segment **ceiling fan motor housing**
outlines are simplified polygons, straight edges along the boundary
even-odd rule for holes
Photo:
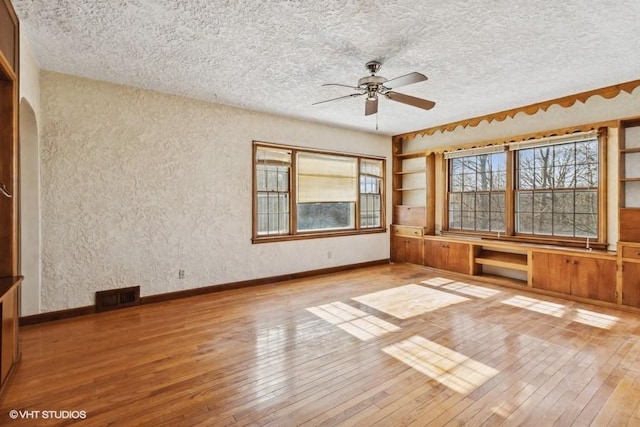
[[[358,87],[362,89],[367,91],[367,98],[372,100],[377,98],[377,94],[387,80],[386,78],[379,76],[372,75],[358,79]]]

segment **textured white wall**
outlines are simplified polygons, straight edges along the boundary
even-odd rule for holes
[[[334,128],[135,88],[43,71],[41,75],[42,105],[41,162],[42,188],[42,312],[94,304],[94,291],[140,284],[142,296],[185,289],[389,258],[389,233],[252,245],[251,241],[252,171],[252,140],[390,157],[390,137]],[[185,269],[185,279],[178,279],[178,269]]]
[[[40,112],[40,97],[39,68],[31,52],[29,45],[21,30],[20,47],[20,198],[20,216],[21,228],[20,232],[21,248],[20,254],[21,266],[21,273],[25,278],[22,283],[21,306],[21,316],[40,313],[41,278],[40,273],[41,269],[40,218],[40,191],[39,148],[38,127]]]
[[[640,116],[640,88],[636,88],[631,94],[622,92],[616,98],[606,99],[596,95],[583,103],[576,102],[572,107],[563,108],[556,105],[530,116],[520,112],[513,118],[508,118],[501,122],[495,121],[491,123],[483,122],[476,127],[458,128],[451,132],[439,133],[429,136],[419,136],[405,143],[404,151],[416,151],[424,149],[459,145],[511,137],[529,133],[636,116]],[[618,133],[613,129],[609,134],[607,156],[607,221],[607,239],[610,251],[615,249],[618,238],[618,153]],[[436,203],[436,229],[441,229],[443,220],[444,188],[445,184],[438,179],[436,183],[437,192]],[[436,166],[438,171],[442,165],[439,161]]]

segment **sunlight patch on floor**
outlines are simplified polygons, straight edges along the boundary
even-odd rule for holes
[[[566,310],[564,305],[549,302],[533,298],[521,296],[516,296],[503,301],[502,303],[540,313],[560,318],[564,316]]]
[[[619,319],[618,317],[613,316],[577,308],[574,313],[573,321],[596,327],[603,329],[609,329],[616,324]]]
[[[467,394],[483,384],[489,379],[496,375],[499,371],[443,346],[419,336],[415,335],[408,339],[384,348],[383,352],[406,364],[432,379],[461,394]]]
[[[388,333],[400,330],[401,328],[342,302],[333,302],[333,303],[307,308],[308,311],[322,319],[334,325],[355,337],[361,340],[366,341],[382,336]]]
[[[411,284],[356,297],[352,299],[375,309],[393,316],[400,319],[405,319],[469,300],[468,298],[463,297],[413,284]]]
[[[436,286],[440,286],[454,282],[453,281],[453,280],[440,277],[435,277],[437,278],[433,278],[420,282],[429,285]]]
[[[453,282],[442,286],[443,289],[451,290],[457,292],[482,299],[489,298],[501,293],[499,290],[496,290],[477,285],[469,284],[462,282]]]

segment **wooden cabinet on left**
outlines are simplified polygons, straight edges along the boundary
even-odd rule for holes
[[[19,346],[18,323],[20,282],[21,278],[0,278],[0,316],[2,323],[0,330],[0,342],[1,346],[0,355],[0,390],[4,388],[8,377],[20,356]]]
[[[415,264],[422,264],[423,256],[423,230],[421,227],[401,226],[394,225],[391,229],[392,233],[391,244],[391,260],[394,262],[405,262]]]

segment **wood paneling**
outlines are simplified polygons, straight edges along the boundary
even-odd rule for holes
[[[639,315],[464,280],[478,296],[462,293],[464,285],[447,289],[446,284],[461,278],[405,264],[380,266],[273,285],[227,291],[26,327],[22,330],[24,357],[0,405],[0,425],[21,427],[45,424],[45,420],[9,419],[9,410],[86,410],[86,419],[77,425],[219,426],[276,425],[289,426],[342,425],[517,426],[565,426],[636,425],[640,402],[635,365],[640,356]],[[401,320],[353,300],[359,296],[400,287],[412,283],[449,296],[465,296],[464,301]],[[394,325],[399,329],[363,340],[347,332],[349,323],[333,324],[307,310],[337,302]],[[51,425],[76,425],[72,420],[52,420]],[[430,285],[422,282],[436,278],[445,285]],[[405,352],[405,362],[389,354]],[[530,306],[514,306],[510,301],[529,302]],[[559,308],[551,315],[544,312],[546,306]],[[441,374],[429,376],[430,369]]]
[[[9,0],[0,0],[0,54],[3,55],[13,71],[17,74],[19,59],[19,52],[18,48],[19,44],[19,39],[18,21]]]
[[[393,206],[393,213],[394,223],[403,225],[425,227],[425,215],[426,215],[424,206]]]
[[[622,262],[622,304],[634,307],[640,307],[640,263],[628,262]]]
[[[621,208],[619,211],[619,223],[620,233],[619,240],[626,242],[640,242],[640,208]]]

